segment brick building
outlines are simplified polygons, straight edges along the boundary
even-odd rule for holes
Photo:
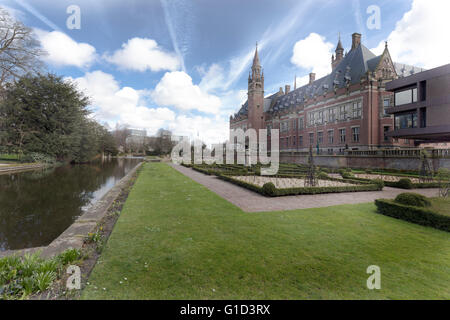
[[[390,138],[386,133],[394,129],[394,118],[385,111],[393,105],[393,94],[385,89],[386,83],[395,79],[423,71],[418,68],[397,63],[392,61],[387,44],[383,53],[378,57],[361,43],[361,35],[355,32],[352,36],[352,49],[345,54],[340,38],[334,54],[331,58],[332,73],[320,79],[315,79],[315,74],[311,73],[309,83],[297,89],[295,83],[292,91],[289,85],[273,94],[264,97],[264,78],[257,48],[256,49],[248,81],[248,99],[236,114],[230,117],[230,129],[241,128],[245,130],[249,128],[260,129],[280,129],[280,152],[306,152],[311,144],[322,154],[337,154],[349,150],[372,150],[380,148],[413,147],[415,143],[411,140]]]

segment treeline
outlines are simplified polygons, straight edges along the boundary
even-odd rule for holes
[[[13,82],[8,83],[4,88],[3,97],[0,102],[0,145],[4,152],[19,154],[23,158],[29,157],[46,161],[68,161],[80,163],[89,161],[102,154],[109,155],[117,154],[116,143],[112,134],[105,128],[90,117],[90,111],[88,110],[89,100],[82,92],[78,91],[75,84],[60,77],[52,74],[25,75]]]

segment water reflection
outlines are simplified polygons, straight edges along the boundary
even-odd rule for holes
[[[11,250],[48,245],[66,229],[81,215],[83,210],[100,198],[107,192],[124,176],[142,160],[138,159],[113,159],[108,161],[82,165],[72,165],[35,171],[0,175],[0,251],[11,249]]]

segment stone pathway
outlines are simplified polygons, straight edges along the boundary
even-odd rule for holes
[[[408,190],[386,187],[382,191],[349,193],[337,193],[313,195],[306,195],[292,196],[273,198],[266,197],[246,189],[224,181],[219,179],[215,176],[208,176],[188,168],[182,166],[169,164],[175,169],[195,181],[203,185],[223,198],[237,206],[246,212],[254,212],[277,211],[301,209],[325,207],[346,204],[368,203],[381,198],[394,199],[399,193],[411,192],[419,193],[429,197],[438,197],[438,189],[424,189]]]

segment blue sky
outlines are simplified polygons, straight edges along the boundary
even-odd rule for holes
[[[229,115],[237,111],[245,99],[248,72],[256,41],[259,41],[260,55],[265,74],[267,95],[285,84],[292,84],[295,74],[301,84],[309,73],[314,71],[320,76],[329,72],[330,59],[336,45],[339,31],[346,50],[350,47],[352,32],[363,33],[363,43],[377,53],[388,39],[394,60],[427,68],[450,62],[442,53],[432,53],[439,35],[429,38],[423,33],[436,27],[448,29],[448,19],[436,17],[436,13],[449,8],[446,0],[368,0],[193,0],[133,0],[129,1],[109,0],[0,0],[0,4],[8,9],[15,17],[34,29],[49,54],[46,58],[48,70],[73,80],[93,99],[92,105],[96,119],[112,126],[117,122],[139,128],[146,128],[151,135],[160,127],[168,128],[176,134],[200,137],[208,142],[225,140]],[[78,5],[81,11],[81,30],[70,30],[66,27],[67,9],[71,5]],[[377,5],[381,11],[380,29],[369,30],[366,22],[370,15],[366,11],[370,5]],[[444,51],[449,44],[439,44]]]

